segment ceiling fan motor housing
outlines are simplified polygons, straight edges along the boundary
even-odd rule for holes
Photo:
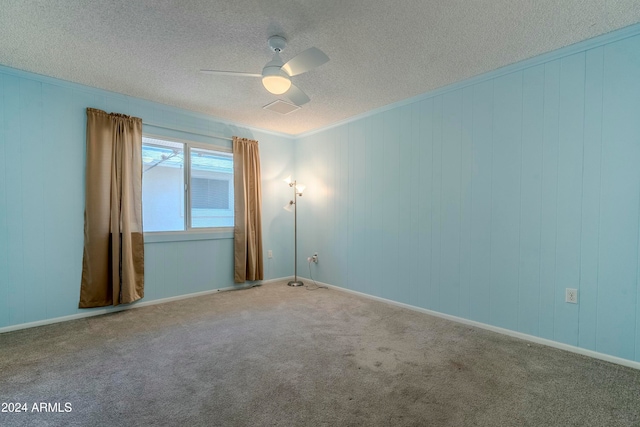
[[[270,92],[277,95],[287,92],[291,86],[290,76],[286,72],[282,70],[283,61],[282,60],[276,51],[272,60],[266,64],[262,71],[262,81],[265,88]]]

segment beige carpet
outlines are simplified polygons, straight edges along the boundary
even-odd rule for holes
[[[0,426],[152,426],[156,425],[225,426],[640,426],[640,371],[462,325],[331,289],[307,290],[276,283],[246,290],[227,292],[0,335],[0,402],[26,403],[27,413],[0,412]],[[33,411],[33,405],[43,404],[54,413]]]

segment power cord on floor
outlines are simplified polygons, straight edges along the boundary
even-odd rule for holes
[[[310,266],[312,261],[310,259],[308,262],[309,269],[309,273],[310,277],[313,282],[315,286],[316,287],[309,287],[309,285],[305,285],[305,289],[308,290],[313,291],[319,289],[328,289],[328,287],[326,286],[321,286],[316,283],[312,276],[311,269],[311,267]]]

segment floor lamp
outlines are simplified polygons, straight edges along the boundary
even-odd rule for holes
[[[293,182],[290,176],[283,180],[292,188],[294,193],[293,198],[284,208],[285,210],[290,211],[293,209],[294,215],[294,280],[288,282],[288,286],[302,286],[305,284],[303,282],[298,280],[297,275],[297,197],[301,197],[303,192],[306,187],[304,185],[298,184],[294,179]]]

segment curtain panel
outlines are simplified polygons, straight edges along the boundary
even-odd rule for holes
[[[142,219],[142,120],[138,118],[87,108],[85,213],[83,265],[79,308],[87,308],[130,303],[144,297],[144,253]]]
[[[234,241],[234,281],[238,283],[263,279],[263,263],[261,213],[262,206],[261,187],[261,179],[259,149],[257,141],[233,136],[234,178],[235,212]]]

